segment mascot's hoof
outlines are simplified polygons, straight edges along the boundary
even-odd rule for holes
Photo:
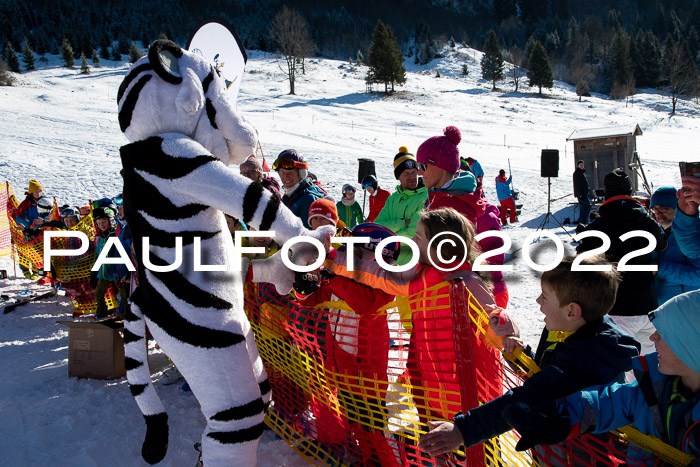
[[[162,413],[155,415],[145,416],[147,427],[146,436],[142,448],[142,456],[145,461],[150,464],[155,464],[160,462],[166,455],[168,447],[168,417],[166,413]]]

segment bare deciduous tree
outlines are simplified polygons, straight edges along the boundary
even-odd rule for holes
[[[509,74],[513,81],[515,88],[514,92],[518,92],[519,84],[521,80],[526,74],[525,63],[527,58],[523,50],[516,45],[515,45],[508,51],[506,59],[512,63],[512,67],[509,71]]]
[[[677,102],[680,96],[685,95],[691,95],[695,89],[698,78],[698,71],[688,49],[687,44],[683,42],[677,43],[673,43],[667,40],[664,52],[663,60],[663,64],[665,88],[670,92],[672,103],[672,114],[675,113]]]
[[[310,35],[307,21],[295,10],[283,6],[273,20],[270,30],[270,35],[273,40],[278,43],[280,47],[280,51],[285,58],[287,68],[282,70],[288,75],[290,86],[290,90],[289,94],[295,94],[295,81],[297,66],[300,66],[303,74],[305,72],[304,63],[304,58],[311,55],[314,51],[315,47]]]

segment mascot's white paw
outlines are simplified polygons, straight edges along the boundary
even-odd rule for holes
[[[251,261],[250,266],[252,269],[252,281],[272,283],[280,295],[286,295],[291,292],[295,276],[295,271],[287,267],[282,260],[282,251],[279,251],[269,258]],[[289,251],[289,259],[294,265],[305,266],[311,264],[317,260],[319,252],[315,245],[307,242],[299,242],[292,247]],[[313,231],[308,231],[305,235],[314,238],[323,244],[326,252],[330,245],[330,239],[335,230],[332,226],[326,226]]]
[[[252,268],[252,281],[270,283],[274,285],[277,292],[281,295],[288,295],[291,291],[294,278],[294,272],[285,266],[282,260],[281,251],[279,251],[268,258],[255,260],[251,261],[250,267]]]

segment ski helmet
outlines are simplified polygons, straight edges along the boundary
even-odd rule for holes
[[[92,214],[94,220],[103,219],[109,219],[111,225],[114,225],[116,213],[115,210],[109,207],[99,207],[94,209]]]
[[[367,250],[374,251],[379,243],[384,239],[397,235],[389,229],[379,224],[373,223],[363,223],[354,227],[352,231],[354,237],[369,237],[372,239],[367,243],[359,246]],[[398,259],[400,251],[400,244],[397,240],[384,246],[381,253],[384,260],[388,263],[393,263]]]
[[[273,170],[277,171],[281,168],[288,169],[298,169],[301,180],[305,180],[308,176],[308,164],[306,158],[293,149],[288,149],[281,152],[273,164]]]
[[[113,200],[110,198],[106,197],[96,201],[93,203],[95,208],[108,208],[112,210],[115,214],[117,211],[117,206]]]
[[[37,200],[37,209],[39,216],[44,217],[48,216],[51,212],[53,208],[52,203],[46,198],[42,197]]]
[[[378,181],[375,176],[371,175],[367,175],[363,178],[362,183],[362,188],[365,189],[371,187],[375,190],[379,189],[378,188]]]
[[[80,209],[76,207],[66,207],[61,210],[61,219],[65,219],[69,217],[75,216],[78,221],[82,220],[81,219],[81,216]]]

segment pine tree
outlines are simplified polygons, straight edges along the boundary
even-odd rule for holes
[[[30,71],[35,69],[35,63],[36,57],[31,47],[27,38],[25,38],[23,43],[22,50],[22,57],[25,67],[26,71]]]
[[[120,61],[122,60],[122,56],[117,46],[113,46],[112,49],[111,53],[110,58],[112,61]]]
[[[528,65],[527,61],[532,53],[537,41],[535,40],[534,36],[531,35],[527,40],[524,52],[525,54],[525,58],[526,62],[522,64],[524,68],[529,68],[529,63]]]
[[[394,92],[394,83],[401,85],[406,82],[405,70],[401,53],[391,28],[378,20],[374,31],[371,45],[370,45],[368,62],[369,68],[366,80],[368,84],[377,83],[383,83],[385,86],[385,93],[389,93],[388,86],[391,83],[391,91]]]
[[[431,61],[435,56],[437,52],[437,49],[431,37],[431,31],[429,25],[423,21],[417,28],[414,41],[415,43],[415,56],[414,63],[417,64],[424,65]]]
[[[498,20],[501,21],[506,19],[517,15],[516,2],[513,0],[494,0],[493,2],[494,12]]]
[[[634,75],[629,45],[629,41],[624,32],[619,32],[614,35],[610,53],[610,61],[609,66],[611,82],[611,93],[614,98],[623,98],[633,93],[634,87]]]
[[[125,34],[123,32],[119,34],[117,47],[121,55],[122,54],[129,54],[130,48],[130,44]]]
[[[144,55],[142,51],[132,42],[129,52],[129,59],[130,63],[134,63]]]
[[[100,57],[103,59],[107,60],[111,59],[109,49],[110,45],[110,41],[108,36],[105,32],[103,35],[100,47]]]
[[[576,86],[576,93],[579,97],[579,102],[581,101],[582,95],[586,97],[590,96],[589,84],[588,83],[585,79],[579,79]]]
[[[482,76],[485,80],[492,81],[493,85],[492,90],[496,90],[496,81],[503,79],[503,67],[504,65],[503,56],[498,43],[498,39],[494,30],[489,30],[484,47],[484,54],[481,61]]]
[[[99,68],[100,66],[100,58],[98,53],[96,49],[93,49],[92,52],[91,60],[92,60],[94,67]]]
[[[687,39],[688,46],[691,53],[695,58],[700,50],[700,37],[695,26],[691,26],[688,32]]]
[[[86,74],[84,75],[90,74],[90,68],[87,62],[87,60],[85,54],[81,52],[80,58],[81,62],[81,74]]]
[[[546,52],[540,40],[536,42],[528,61],[529,67],[527,74],[530,87],[537,86],[539,87],[539,95],[542,95],[542,87],[550,89],[553,87],[553,77],[552,72]]]
[[[647,31],[644,37],[642,44],[639,48],[642,58],[643,81],[638,85],[643,86],[656,88],[659,84],[661,73],[661,62],[662,58],[661,49],[657,36],[651,31]]]
[[[469,72],[469,69],[467,64],[463,64],[462,66],[461,75],[464,76],[468,76]]]
[[[360,66],[364,65],[364,56],[359,48],[357,51],[356,58],[356,62],[358,66]]]
[[[18,59],[15,51],[10,41],[7,41],[4,48],[3,53],[3,58],[9,70],[16,73],[20,73],[20,67]]]
[[[75,65],[75,61],[74,52],[72,47],[68,39],[64,37],[62,42],[61,51],[61,55],[64,62],[64,66],[71,68]]]

